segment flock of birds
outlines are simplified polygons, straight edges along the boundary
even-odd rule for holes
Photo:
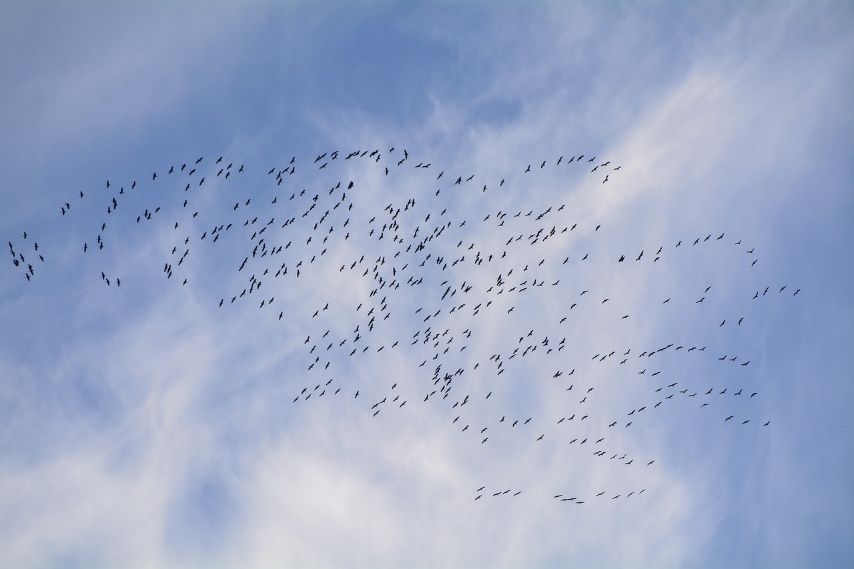
[[[546,197],[554,203],[494,210],[491,197],[523,186],[541,170],[562,169],[557,175],[594,176],[597,188],[622,174],[620,165],[582,154],[539,161],[518,169],[510,183],[504,178],[483,182],[476,172],[447,173],[427,161],[416,161],[406,149],[325,151],[304,162],[295,157],[256,171],[220,156],[176,163],[137,180],[105,181],[102,188],[76,191],[56,208],[61,222],[77,216],[86,236],[74,244],[73,236],[52,247],[58,254],[103,255],[116,238],[153,231],[165,243],[158,271],[167,282],[191,287],[199,270],[190,266],[194,258],[208,253],[233,274],[218,278],[228,289],[210,300],[212,309],[230,310],[247,305],[299,332],[305,359],[302,381],[293,391],[291,405],[309,405],[323,398],[348,398],[373,417],[412,405],[432,405],[470,443],[483,448],[514,435],[538,445],[551,438],[583,450],[588,457],[631,468],[654,468],[656,458],[635,456],[611,443],[613,430],[627,430],[676,402],[717,409],[721,422],[768,428],[771,419],[728,411],[732,400],[754,400],[761,394],[742,385],[701,386],[690,380],[662,376],[663,361],[689,355],[750,370],[751,360],[740,353],[711,354],[706,345],[675,341],[649,346],[615,346],[587,355],[576,367],[612,365],[644,380],[645,398],[618,415],[604,416],[593,403],[598,394],[595,373],[578,372],[571,362],[581,361],[567,340],[569,328],[589,325],[592,317],[626,320],[633,316],[617,299],[574,286],[573,274],[595,260],[616,264],[666,264],[678,254],[715,246],[720,254],[732,253],[745,270],[756,270],[757,252],[721,232],[710,232],[631,252],[610,252],[570,246],[574,241],[590,248],[603,226],[579,222],[553,192]],[[48,271],[45,247],[25,231],[8,245],[12,268],[31,283]],[[565,400],[565,411],[556,416],[524,415],[518,389],[542,389]],[[597,499],[623,500],[645,493],[646,487],[622,491],[557,492],[553,500],[581,505]],[[716,290],[711,285],[679,297],[664,296],[654,301],[659,310],[707,304]],[[367,386],[351,381],[361,361],[388,369],[411,365],[398,377],[379,379]],[[374,189],[385,176],[418,176],[419,185],[404,179],[403,190],[384,195]],[[799,295],[800,289],[771,284],[749,292],[754,303],[770,295]],[[522,361],[552,369],[547,388],[532,384]],[[521,495],[521,488],[476,488],[473,499]],[[122,276],[104,266],[97,276],[103,287],[122,287]],[[747,315],[739,314],[700,324],[707,327],[742,326]],[[485,215],[461,217],[452,212],[460,199],[469,199],[468,213],[480,207]],[[331,281],[340,290],[324,297]],[[372,180],[363,185],[353,171]]]

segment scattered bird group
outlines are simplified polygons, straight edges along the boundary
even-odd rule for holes
[[[741,396],[749,378],[738,375],[736,392],[729,383],[709,387],[667,371],[686,358],[707,358],[707,345],[676,340],[652,346],[610,346],[583,359],[567,341],[571,327],[591,327],[591,318],[626,322],[633,313],[603,285],[599,291],[574,287],[574,275],[595,261],[626,268],[680,262],[695,248],[716,247],[716,255],[743,250],[745,271],[757,264],[755,248],[742,249],[741,240],[725,240],[726,232],[708,232],[684,241],[609,253],[592,248],[602,226],[577,220],[562,200],[511,210],[489,210],[492,192],[509,193],[504,181],[522,185],[539,171],[558,167],[557,174],[602,174],[593,191],[619,177],[621,166],[582,154],[539,160],[497,182],[483,181],[477,172],[430,175],[433,164],[392,148],[323,151],[304,164],[295,157],[256,171],[221,157],[208,161],[202,156],[123,183],[105,182],[103,190],[78,191],[58,208],[62,223],[83,214],[82,222],[94,229],[78,246],[81,256],[104,255],[112,226],[150,226],[169,242],[160,264],[162,277],[183,287],[193,283],[192,258],[204,254],[223,261],[231,276],[219,279],[228,289],[211,302],[216,311],[247,304],[281,322],[306,331],[304,379],[289,401],[295,406],[352,393],[351,401],[375,418],[415,404],[430,405],[447,418],[448,426],[483,449],[518,436],[543,446],[549,441],[579,449],[590,460],[604,460],[626,469],[653,468],[656,458],[629,455],[612,429],[634,429],[649,416],[678,405],[715,409],[720,421],[769,426],[756,408],[737,407],[746,417],[728,411],[736,400],[756,401],[757,391]],[[645,396],[619,415],[603,415],[593,369],[606,365],[633,368],[632,377],[643,376]],[[702,325],[713,330],[734,322],[741,327],[747,315],[712,315],[715,290],[712,285],[651,300],[642,310],[695,310]],[[351,377],[360,361],[375,363],[385,356],[413,364],[408,376],[379,378],[369,388],[374,397],[366,402]],[[376,198],[369,187],[335,172],[355,170],[377,168],[381,179],[411,170],[427,189],[417,186]],[[512,394],[522,384],[527,389],[546,389],[561,399],[564,411],[557,416],[526,416]],[[31,284],[38,273],[32,263],[46,263],[38,243],[24,231],[20,244],[8,243],[12,264]],[[644,493],[645,489],[554,494],[554,500],[579,505],[599,499],[624,500]],[[455,204],[471,190],[485,216],[455,216]],[[550,318],[532,317],[539,294],[552,289],[563,302],[547,308]],[[546,387],[532,385],[526,365],[555,368]],[[488,493],[484,484],[473,498],[519,496],[523,489],[502,488]],[[727,352],[716,360],[749,369],[750,357]],[[301,303],[279,307],[275,298],[289,290],[301,293]],[[319,297],[332,279],[348,291],[345,296]],[[103,285],[121,287],[122,279],[107,269],[98,272]],[[755,302],[770,293],[771,284],[751,296]],[[202,191],[224,196],[222,200],[201,199]],[[102,203],[87,210],[73,201]],[[257,176],[250,184],[241,181],[251,170]],[[508,368],[517,382],[502,381]],[[576,374],[575,360],[589,371]],[[781,296],[789,285],[774,287]],[[306,189],[305,178],[317,186]]]

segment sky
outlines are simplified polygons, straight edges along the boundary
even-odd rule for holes
[[[848,2],[653,3],[497,2],[56,2],[4,0],[0,5],[0,236],[36,266],[31,282],[6,258],[0,281],[0,568],[324,567],[851,567],[854,563],[854,420],[850,411],[854,390],[848,357],[854,341],[854,110],[854,7]],[[323,327],[352,340],[356,303],[380,307],[362,273],[337,267],[390,249],[368,233],[369,217],[413,199],[454,223],[434,249],[448,261],[461,255],[455,240],[477,243],[462,262],[389,299],[392,317],[366,336],[387,350],[353,358],[333,349],[328,372],[311,369],[305,335],[319,344]],[[250,231],[237,226],[214,246],[198,236],[225,221],[295,215],[340,180],[355,180],[352,240],[330,242],[328,256],[297,281],[296,264],[308,246],[295,242],[287,279],[264,280],[276,309],[229,299],[249,284],[239,267]],[[503,295],[478,316],[454,320],[454,349],[474,335],[446,366],[466,368],[450,400],[425,400],[432,371],[418,368],[429,347],[407,345],[431,308],[439,308],[444,279],[471,284],[483,300],[500,272],[509,284],[543,259],[530,275],[547,285],[514,301]],[[499,255],[509,232],[537,231],[535,221],[511,216],[552,207],[544,227],[579,226],[533,246],[512,244],[514,272],[472,263],[479,248]],[[594,456],[569,440],[571,428],[555,422],[576,409],[590,409],[590,431],[607,433],[606,448],[637,458],[633,466]],[[566,352],[506,359],[529,329],[538,343],[549,328],[552,348],[564,336]],[[208,185],[183,192],[166,171],[200,157]],[[164,278],[177,231],[193,237],[186,263]],[[658,383],[675,397],[626,428],[627,411],[656,401]],[[322,377],[342,388],[340,396],[293,400]],[[609,162],[608,179],[565,161],[579,154]],[[667,351],[644,363],[634,354],[670,344],[708,347],[704,353]],[[216,157],[246,168],[227,181],[215,177]],[[293,155],[297,171],[277,187],[267,170],[287,168]],[[382,162],[342,157],[356,149],[381,149]],[[474,431],[487,426],[488,443],[451,422],[459,413]],[[513,431],[498,423],[498,413],[533,422]],[[631,348],[627,365],[591,357]],[[118,185],[129,192],[116,212],[104,212]],[[384,403],[376,417],[372,405],[396,393],[408,401],[405,408]],[[314,157],[337,150],[343,156],[320,171]],[[731,390],[700,408],[705,387]],[[501,352],[509,373],[498,376],[490,355]],[[666,386],[672,381],[698,392],[696,401]],[[465,414],[445,403],[471,393]],[[336,238],[344,231],[342,211],[331,213]],[[162,212],[135,224],[133,217],[162,204]],[[587,497],[584,505],[557,501],[556,494]],[[588,408],[575,396],[592,387]],[[411,162],[395,167],[404,147]]]

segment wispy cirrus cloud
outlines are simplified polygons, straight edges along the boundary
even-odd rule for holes
[[[850,13],[839,5],[755,7],[727,15],[723,9],[611,11],[559,4],[538,10],[467,8],[455,20],[426,6],[411,13],[375,7],[391,27],[364,47],[375,59],[339,59],[344,50],[367,40],[368,18],[321,12],[305,20],[307,29],[348,30],[339,40],[300,36],[310,57],[297,67],[326,64],[283,112],[276,89],[298,94],[288,80],[288,61],[252,72],[247,62],[269,61],[258,49],[294,45],[271,33],[270,19],[303,15],[302,8],[260,9],[234,22],[227,12],[200,16],[188,34],[159,14],[160,45],[151,44],[119,13],[113,56],[101,60],[85,49],[68,75],[32,74],[12,96],[22,101],[29,86],[69,83],[68,97],[44,94],[52,103],[25,147],[36,148],[49,132],[71,137],[97,125],[119,143],[86,138],[98,164],[116,160],[141,180],[165,166],[119,153],[140,145],[104,125],[164,121],[203,96],[211,100],[207,118],[222,117],[253,128],[210,130],[209,148],[221,144],[255,176],[245,189],[222,182],[189,192],[191,206],[149,185],[120,209],[130,226],[111,233],[106,254],[77,261],[78,237],[91,240],[92,224],[76,216],[73,242],[55,222],[37,228],[57,260],[30,289],[5,281],[7,331],[2,335],[0,408],[7,419],[0,460],[1,562],[13,566],[563,566],[719,566],[839,563],[852,555],[845,541],[848,460],[817,441],[844,431],[844,370],[839,351],[851,333],[844,291],[852,266],[840,256],[851,173],[838,165],[850,150],[851,117],[843,103],[850,88]],[[218,250],[195,239],[250,195],[260,218],[302,214],[286,201],[297,185],[277,193],[284,204],[277,211],[261,174],[274,164],[282,166],[298,153],[299,182],[322,195],[337,179],[357,181],[351,240],[332,247],[300,287],[269,281],[276,311],[228,302],[248,281],[235,270],[244,250],[226,239]],[[307,371],[305,336],[352,337],[351,310],[376,286],[339,267],[382,250],[363,230],[370,212],[415,196],[453,221],[454,238],[435,246],[448,260],[458,257],[457,240],[511,259],[475,268],[468,262],[394,297],[389,324],[378,325],[366,354],[323,356],[331,371]],[[499,297],[472,322],[473,336],[447,367],[466,367],[454,395],[472,394],[465,413],[428,401],[429,374],[416,366],[433,354],[404,340],[425,326],[415,309],[438,306],[441,280],[472,283],[480,294],[512,266],[515,276],[547,258],[530,276],[562,283],[523,297]],[[706,360],[688,356],[654,360],[665,376],[686,386],[744,386],[760,396],[703,410],[678,402],[625,428],[626,413],[650,400],[651,382],[632,367],[591,361],[597,351],[656,348],[670,342],[709,346]],[[326,176],[309,168],[315,150],[393,146],[434,163],[419,173],[355,160]],[[529,221],[481,222],[485,215],[563,205],[547,225],[579,227],[535,247],[505,246],[507,235],[536,231]],[[508,352],[533,328],[536,339],[567,337],[566,357],[508,360],[508,373],[496,377],[490,355]],[[159,269],[174,240],[173,217],[193,240],[185,287],[164,286]],[[564,439],[606,432],[608,449],[655,460],[655,467],[617,466]],[[606,185],[598,175],[552,166],[558,156],[584,152],[623,165]],[[555,493],[624,494],[646,488],[643,500],[567,506],[552,499]],[[387,112],[379,113],[358,80],[376,76],[389,68]],[[198,132],[144,135],[195,158]],[[732,430],[718,416],[723,408],[754,420],[771,416],[773,429]],[[590,419],[568,431],[557,425],[591,386]],[[254,80],[270,91],[253,111],[246,108],[233,81]],[[804,288],[803,297],[751,301],[754,290],[787,283]],[[474,184],[432,195],[439,169],[448,177],[475,174]],[[407,407],[386,406],[375,419],[367,409],[395,384]],[[146,227],[132,224],[133,211],[162,203],[165,217]],[[291,400],[329,378],[340,399]],[[733,349],[754,361],[747,370],[722,368],[714,358]],[[662,262],[617,264],[616,257],[661,248]],[[498,413],[535,420],[524,431],[499,431]],[[105,264],[124,278],[106,297],[96,276]],[[687,251],[673,246],[713,232],[727,239]],[[70,190],[43,184],[38,202],[63,201]],[[225,54],[221,74],[198,69],[210,53]],[[22,153],[14,178],[48,162]],[[443,313],[435,325],[461,338],[461,323]],[[757,249],[760,265],[752,272],[737,239]],[[246,43],[231,57],[217,39],[219,33]],[[269,120],[292,115],[300,125],[282,142],[286,128]],[[596,299],[569,312],[567,301],[584,290]],[[124,90],[137,74],[166,80]],[[801,463],[804,455],[836,467],[829,473]],[[38,220],[2,218],[2,228],[15,228]],[[702,307],[693,303],[709,284],[715,292]],[[328,92],[350,84],[354,102]],[[744,328],[716,326],[745,314]],[[822,390],[801,379],[820,371]],[[475,433],[485,426],[492,445],[481,445]],[[77,164],[75,176],[105,177]],[[502,489],[522,490],[521,496],[490,496]],[[488,486],[483,501],[473,502],[475,489]],[[573,380],[551,375],[577,367]],[[64,277],[61,295],[47,280]],[[328,300],[333,311],[311,317]],[[473,431],[461,434],[457,414]],[[430,103],[412,114],[413,100]]]

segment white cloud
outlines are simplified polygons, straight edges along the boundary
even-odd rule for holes
[[[482,88],[465,83],[473,102],[452,96],[444,85],[432,92],[433,110],[419,126],[342,111],[311,116],[317,131],[340,149],[398,146],[434,163],[428,171],[394,169],[391,176],[364,159],[340,165],[342,181],[356,180],[354,212],[331,212],[338,239],[343,217],[352,216],[352,237],[345,246],[331,245],[319,268],[295,281],[296,257],[289,261],[290,280],[265,278],[265,295],[276,296],[275,309],[259,309],[256,299],[230,304],[249,276],[217,269],[220,250],[196,238],[232,204],[216,205],[235,186],[223,183],[188,193],[205,220],[196,223],[182,211],[181,231],[193,236],[187,287],[164,287],[157,271],[175,236],[168,218],[152,233],[128,233],[125,246],[116,238],[105,258],[138,297],[91,295],[88,276],[69,279],[82,299],[76,313],[100,315],[68,342],[55,331],[50,342],[63,347],[63,360],[29,363],[7,352],[1,356],[6,376],[30,380],[45,372],[44,389],[0,381],[3,401],[22,400],[22,410],[11,412],[8,427],[37,448],[19,449],[1,462],[0,505],[0,565],[245,566],[548,566],[565,564],[668,567],[701,563],[740,496],[731,465],[748,447],[769,450],[763,465],[789,470],[791,461],[774,430],[743,441],[721,426],[722,408],[746,417],[755,410],[740,400],[703,410],[677,397],[625,427],[628,411],[657,401],[651,377],[636,375],[640,365],[684,386],[739,386],[765,373],[772,322],[788,307],[776,297],[758,309],[740,299],[766,280],[802,277],[775,260],[778,226],[760,226],[768,211],[789,211],[796,189],[770,191],[756,182],[800,175],[813,154],[805,142],[827,124],[811,110],[832,101],[850,63],[849,40],[830,39],[810,48],[834,55],[822,67],[798,57],[790,27],[760,44],[743,33],[762,26],[765,14],[743,14],[690,56],[682,71],[643,80],[630,70],[636,50],[659,28],[627,17],[605,47],[596,37],[609,28],[603,14],[552,9],[531,47],[477,44],[448,32],[432,38],[485,65]],[[431,244],[449,263],[475,242],[464,263],[422,286],[366,298],[376,284],[339,269],[368,249],[362,269],[373,266],[379,245],[365,236],[367,217],[391,202],[398,206],[417,193],[418,218],[403,216],[406,238],[433,202],[431,222],[454,220],[450,238]],[[456,338],[443,371],[464,367],[448,400],[471,395],[465,411],[422,398],[430,391],[434,349],[408,345],[423,316],[439,305],[441,280],[473,283],[472,295],[456,294],[470,312],[500,272],[511,286],[526,278],[548,281],[536,294],[490,296],[495,304],[475,318],[433,317],[435,330]],[[289,180],[277,211],[260,185],[252,187],[254,206],[259,218],[301,214],[313,193],[324,195],[339,176],[306,173],[307,195],[296,209],[287,198],[300,188]],[[393,316],[370,335],[359,320],[369,351],[349,359],[355,304],[365,301],[364,313],[386,294]],[[623,165],[604,186],[600,177],[552,163],[580,152]],[[577,229],[529,247],[525,238],[542,224],[513,214],[552,205],[545,229],[580,223]],[[531,328],[533,341],[566,339],[565,356],[508,356]],[[709,345],[709,353],[637,359],[637,353],[669,343]],[[757,360],[744,377],[714,364],[719,351],[734,348]],[[496,97],[520,103],[498,126],[471,118]],[[594,449],[567,440],[605,433],[607,453],[627,453],[634,465],[591,456]],[[731,320],[748,307],[756,338],[716,329],[719,318]],[[735,239],[756,245],[767,271],[752,277]],[[291,403],[299,392],[329,380],[342,392]],[[110,84],[129,73],[124,52],[100,70]],[[448,180],[475,173],[475,181],[432,196],[441,169]],[[592,361],[592,353],[632,349],[627,366]],[[166,46],[136,55],[150,71],[170,58]],[[250,135],[232,146],[260,163],[264,154]],[[315,342],[329,370],[308,372],[307,348]],[[112,109],[113,118],[152,113],[153,103]],[[726,231],[726,240],[691,248],[693,237]],[[632,262],[639,249],[651,254],[665,247],[660,264]],[[86,97],[102,78],[76,82],[71,97]],[[387,402],[375,419],[369,406],[399,392],[407,407]],[[594,72],[573,49],[592,49],[591,62],[615,68]],[[579,89],[566,79],[581,70],[590,71],[589,85]],[[553,499],[555,493],[583,496],[588,503],[580,507]],[[490,355],[501,352],[509,372],[497,377]],[[346,349],[330,359],[323,348],[346,337]],[[470,261],[478,250],[497,258],[475,269]],[[36,309],[23,300],[7,311],[16,317]],[[772,18],[789,26],[804,14],[798,10]],[[515,22],[498,19],[488,29],[508,34]],[[715,291],[701,308],[693,302],[710,283]],[[510,212],[500,233],[494,222],[498,210]],[[567,308],[583,289],[591,291],[573,312]],[[644,59],[641,69],[660,72],[662,64]],[[768,541],[778,548],[779,526],[775,521]],[[509,428],[508,422],[529,417],[533,423]],[[307,154],[298,165],[300,176],[309,171]],[[254,260],[247,271],[259,274],[264,264]],[[524,239],[507,247],[506,238],[522,233]],[[626,72],[626,92],[613,93]],[[552,379],[556,368],[577,375]],[[570,413],[580,415],[571,423],[555,424]],[[521,496],[491,496],[508,488]],[[311,317],[328,300],[331,311]],[[45,305],[59,304],[43,289]],[[590,403],[577,403],[591,386]],[[791,61],[803,75],[786,72]],[[478,503],[474,491],[487,485]]]

